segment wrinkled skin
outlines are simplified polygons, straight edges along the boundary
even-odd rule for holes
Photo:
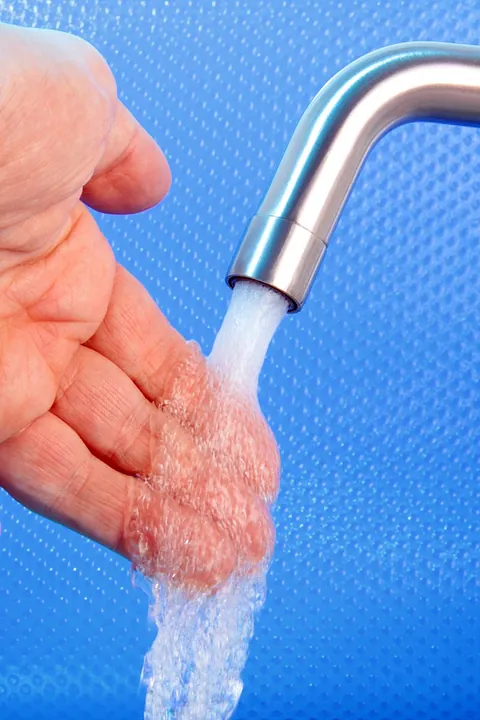
[[[194,345],[186,342],[170,325],[140,283],[119,265],[87,207],[113,213],[138,212],[156,205],[169,190],[170,172],[162,152],[117,98],[115,82],[104,60],[90,45],[75,37],[49,31],[27,30],[0,24],[0,443],[0,485],[25,506],[71,528],[134,560],[147,574],[163,573],[182,583],[209,589],[226,579],[235,568],[254,565],[272,550],[273,532],[267,506],[277,492],[278,458],[275,442],[259,411],[228,392],[208,370],[206,362]]]

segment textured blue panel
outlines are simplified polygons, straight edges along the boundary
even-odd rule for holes
[[[278,547],[269,582],[269,595],[252,646],[237,718],[291,720],[461,720],[480,717],[480,539],[479,510],[480,408],[478,330],[479,315],[480,134],[477,130],[423,125],[400,128],[381,142],[368,160],[331,243],[330,250],[305,311],[286,320],[274,340],[263,378],[260,399],[277,434],[283,455],[283,486],[276,512]],[[106,56],[116,73],[122,97],[165,149],[175,175],[172,191],[162,207],[139,217],[100,219],[119,259],[144,282],[173,323],[208,350],[229,300],[222,276],[249,215],[253,214],[304,108],[323,83],[351,59],[387,43],[419,39],[480,43],[479,1],[338,0],[54,0],[0,2],[1,20],[70,30],[88,37]],[[6,720],[142,718],[144,696],[138,684],[143,655],[151,642],[143,596],[130,588],[128,564],[89,542],[28,513],[3,494],[0,498],[0,717]]]

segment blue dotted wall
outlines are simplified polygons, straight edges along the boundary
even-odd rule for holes
[[[480,131],[418,124],[396,130],[377,146],[364,168],[332,240],[331,246],[305,311],[285,321],[274,340],[261,383],[261,402],[277,435],[283,458],[282,490],[276,510],[278,542],[266,606],[258,622],[245,675],[245,689],[236,717],[243,720],[464,720],[480,718],[480,550],[479,513],[480,405],[478,325],[479,321]],[[0,1],[0,20],[71,30],[88,38],[103,52],[116,72],[121,96],[167,152],[175,180],[164,206],[138,217],[99,219],[120,260],[142,280],[177,328],[209,349],[230,297],[222,277],[248,218],[254,213],[302,111],[323,83],[350,60],[387,43],[424,39],[480,44],[480,8],[477,1],[235,0]],[[31,514],[0,493],[0,717],[6,720],[142,718],[144,698],[139,679],[143,656],[151,641],[145,596],[131,588],[128,564],[88,541]]]

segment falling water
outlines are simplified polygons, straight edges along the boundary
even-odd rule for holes
[[[209,360],[212,367],[223,374],[226,382],[243,392],[247,396],[256,398],[257,394],[258,379],[271,341],[288,308],[286,300],[279,294],[257,283],[241,282],[234,288],[230,305],[215,341]]]
[[[263,606],[266,589],[266,567],[251,576],[234,576],[215,595],[189,594],[165,581],[152,583],[151,615],[157,625],[157,636],[145,660],[143,678],[147,686],[145,720],[225,720],[231,717],[238,703],[243,687],[241,676],[247,657],[249,642],[252,636],[255,613]],[[256,404],[258,379],[271,340],[287,310],[287,305],[283,297],[257,284],[242,282],[234,288],[230,305],[208,361],[210,367],[225,387]]]

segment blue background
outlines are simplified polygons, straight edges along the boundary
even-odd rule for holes
[[[246,687],[236,717],[325,720],[461,720],[480,717],[479,459],[480,455],[479,318],[480,130],[412,124],[393,132],[377,146],[364,168],[340,222],[305,311],[285,321],[273,341],[261,383],[261,403],[279,439],[283,461],[282,491],[276,510],[278,542],[266,606],[259,619],[245,674]],[[424,39],[480,44],[479,2],[279,0],[83,0],[20,0],[0,3],[1,20],[69,30],[85,36],[103,52],[116,73],[122,98],[164,148],[175,176],[170,196],[160,208],[138,217],[100,219],[118,257],[146,285],[176,327],[209,350],[230,298],[222,277],[248,218],[254,213],[303,110],[324,82],[349,61],[386,43]],[[143,717],[144,695],[139,680],[143,657],[152,639],[145,595],[131,587],[128,564],[92,543],[27,512],[0,493],[0,717],[5,720],[41,718],[134,720]]]

